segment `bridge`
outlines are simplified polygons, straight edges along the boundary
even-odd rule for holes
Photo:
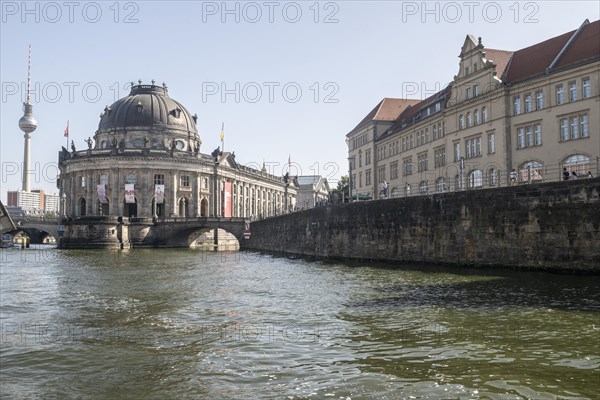
[[[59,248],[122,248],[189,247],[201,235],[213,231],[213,240],[216,247],[219,242],[219,229],[226,231],[236,238],[241,247],[244,241],[244,236],[248,231],[245,218],[201,217],[149,218],[139,218],[96,216],[90,216],[74,218],[62,218],[42,216],[24,215],[11,215],[15,227],[14,231],[24,231],[33,236],[40,231],[55,238]]]

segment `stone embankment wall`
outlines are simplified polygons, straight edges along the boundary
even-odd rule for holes
[[[446,263],[470,266],[502,266],[600,273],[600,178],[594,178],[493,189],[476,190],[394,199],[362,202],[333,206],[322,207],[254,222],[251,225],[252,238],[242,241],[243,248],[278,253],[339,259],[378,260],[399,262]]]

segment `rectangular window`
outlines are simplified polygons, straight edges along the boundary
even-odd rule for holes
[[[432,130],[433,140],[439,139],[438,138],[437,124],[433,124]]]
[[[515,96],[514,99],[514,115],[519,115],[521,112],[521,105],[520,96]]]
[[[371,161],[371,150],[369,149],[368,148],[365,152],[365,165],[370,165]]]
[[[377,178],[380,183],[384,181],[386,179],[385,176],[385,166],[383,166],[378,168],[378,176]]]
[[[454,142],[454,161],[459,161],[461,157],[460,144],[460,142],[456,142],[455,144]]]
[[[494,133],[490,133],[489,135],[488,133],[488,153],[490,154],[494,154],[495,152],[495,135]]]
[[[556,86],[556,104],[559,105],[563,104],[564,102],[564,94],[563,85],[561,84],[557,85]]]
[[[443,148],[436,149],[434,152],[434,163],[436,168],[441,167],[445,165],[445,147],[441,147]]]
[[[79,179],[80,187],[83,188],[86,186],[86,177],[84,176],[80,176]]]
[[[439,102],[438,101],[435,105],[435,111],[437,112],[441,110],[441,103]]]
[[[477,137],[477,138],[470,139],[465,142],[466,146],[466,158],[471,158],[476,157],[481,155],[481,137]]]
[[[359,187],[362,188],[363,184],[362,185],[363,179],[363,173],[361,172],[359,172]]]
[[[476,83],[473,88],[473,96],[476,97],[479,95],[479,91],[478,86]]]
[[[155,174],[154,177],[154,184],[157,185],[157,184],[162,185],[164,184],[164,175],[162,174]]]
[[[542,143],[542,139],[541,124],[538,124],[534,125],[534,130],[535,146],[540,146]]]
[[[525,111],[527,113],[532,111],[531,95],[529,94],[528,93],[525,97],[524,101]]]
[[[204,189],[208,189],[208,178],[204,177],[201,180],[201,188]]]
[[[561,141],[565,141],[569,140],[569,126],[568,119],[564,118],[560,120]]]
[[[428,158],[427,153],[423,153],[418,155],[418,172],[420,172],[427,171],[428,167]]]
[[[543,109],[544,105],[544,95],[542,90],[540,90],[536,92],[536,110],[540,110]]]
[[[365,173],[365,183],[367,186],[371,185],[371,170],[367,170]]]
[[[190,187],[190,177],[186,175],[182,175],[184,176],[181,176],[180,181],[181,186],[186,188]]]
[[[574,117],[570,117],[571,133],[571,139],[578,139],[579,137],[579,120],[578,116],[572,116]]]
[[[585,99],[591,97],[591,84],[589,76],[588,78],[583,78],[582,83],[582,88],[583,98]]]
[[[586,138],[589,137],[589,131],[588,118],[587,114],[585,114],[580,116],[581,128],[581,136],[582,138]]]
[[[397,179],[398,177],[398,162],[395,162],[390,164],[390,179]]]
[[[470,88],[466,88],[466,99],[470,99],[471,97],[471,90]]]
[[[412,159],[408,158],[410,159],[407,159],[403,160],[403,174],[404,176],[413,174],[412,173]]]
[[[356,188],[356,176],[354,173],[352,176],[352,182],[351,186],[353,190],[354,189]]]
[[[518,133],[517,140],[517,148],[524,148],[525,146],[525,128],[522,127],[517,129],[517,135]]]
[[[532,126],[528,126],[525,128],[526,146],[528,147],[532,147],[533,145],[533,130]]]
[[[572,102],[576,101],[577,99],[577,89],[576,82],[574,81],[570,82],[569,83],[569,101]]]

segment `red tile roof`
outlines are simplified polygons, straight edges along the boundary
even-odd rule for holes
[[[571,44],[561,56],[553,68],[554,69],[560,69],[573,66],[582,63],[589,61],[600,59],[600,20],[583,26],[582,28]]]
[[[554,61],[560,56],[557,63],[553,66],[553,70],[576,65],[600,58],[600,26],[599,21],[592,23],[585,21],[579,31],[574,30],[517,51],[513,55],[502,80],[506,83],[514,83],[545,74]],[[563,55],[559,54],[564,49]],[[574,39],[569,43],[570,38]]]
[[[507,66],[514,52],[512,51],[484,48],[485,58],[490,61],[496,65],[496,74],[498,78],[502,77]]]
[[[373,121],[394,121],[406,108],[419,102],[419,100],[409,99],[385,98],[377,104],[373,110],[367,114],[367,116],[351,131],[354,131]]]

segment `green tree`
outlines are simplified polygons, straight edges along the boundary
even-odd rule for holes
[[[336,189],[332,190],[332,194],[333,192],[339,200],[340,202],[344,202],[345,200],[349,195],[349,177],[347,176],[343,176],[338,180]]]

